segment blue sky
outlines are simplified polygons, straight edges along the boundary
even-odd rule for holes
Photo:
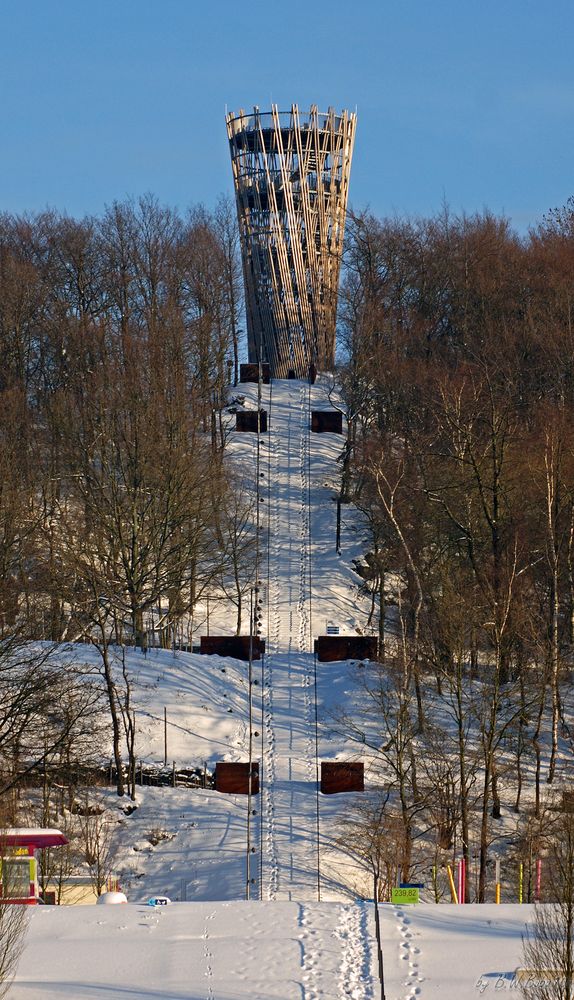
[[[213,205],[219,193],[232,190],[224,120],[225,109],[276,104],[358,109],[358,128],[349,199],[356,209],[369,208],[378,215],[427,215],[439,210],[445,200],[454,211],[492,210],[507,215],[522,232],[549,208],[563,204],[574,191],[574,4],[569,0],[347,0],[274,2],[170,0],[3,0],[0,9],[0,210],[20,212],[51,206],[77,216],[98,212],[113,200],[148,192],[181,209],[198,202]]]

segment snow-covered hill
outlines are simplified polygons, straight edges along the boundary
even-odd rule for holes
[[[322,796],[317,793],[317,761],[331,759],[365,760],[368,787],[382,781],[366,745],[359,733],[382,723],[368,720],[363,668],[350,662],[314,664],[312,639],[333,624],[344,634],[364,630],[367,613],[351,563],[364,551],[360,517],[344,505],[340,555],[335,550],[336,503],[343,439],[339,435],[309,433],[310,409],[333,408],[333,382],[324,376],[314,387],[298,381],[275,382],[262,390],[261,404],[269,413],[269,431],[257,443],[255,434],[235,434],[229,414],[228,453],[241,475],[258,483],[261,564],[258,590],[267,655],[253,671],[253,756],[260,764],[262,792],[251,801],[250,902],[243,902],[246,886],[248,799],[207,789],[139,788],[135,812],[110,790],[103,794],[113,826],[114,868],[131,903],[126,907],[68,910],[45,907],[34,911],[28,943],[14,992],[15,1000],[74,997],[269,998],[374,997],[376,972],[372,907],[355,902],[356,886],[370,887],[341,845],[342,819],[356,801],[351,795]],[[154,650],[124,654],[133,685],[138,758],[147,763],[213,768],[217,760],[246,761],[249,741],[248,664],[229,658]],[[520,961],[520,939],[530,907],[435,907],[428,892],[419,908],[382,907],[387,998],[437,997],[458,1000],[517,987],[510,977]],[[212,634],[233,634],[234,609],[221,600],[198,606],[193,641],[209,627]],[[180,902],[160,911],[137,904],[160,892]],[[97,663],[97,652],[86,647],[69,648],[65,656]],[[244,407],[257,407],[257,386],[241,386]],[[357,738],[351,739],[343,715],[352,716]],[[167,720],[167,756],[164,744],[164,709]]]
[[[313,664],[312,639],[331,620],[344,632],[353,632],[363,616],[357,609],[357,582],[350,562],[361,551],[355,524],[343,526],[343,555],[335,553],[335,497],[340,477],[341,435],[309,433],[310,410],[331,408],[332,383],[326,378],[313,387],[298,381],[275,382],[263,388],[262,405],[269,413],[269,431],[260,438],[261,557],[259,590],[267,648],[264,664],[254,664],[253,708],[254,758],[259,761],[262,793],[253,799],[251,877],[251,898],[296,900],[341,899],[349,895],[349,885],[331,875],[321,883],[319,842],[330,843],[338,834],[338,819],[350,803],[347,794],[329,799],[317,795],[317,760],[358,755],[334,730],[332,721],[348,699],[360,699],[355,666],[347,663]],[[247,799],[208,791],[145,791],[138,812],[124,822],[117,866],[125,887],[139,898],[158,890],[183,898],[183,882],[187,899],[240,899],[245,890]],[[161,760],[163,733],[163,701],[168,713],[168,758],[182,764],[248,759],[248,666],[233,659],[151,651],[146,656],[132,652],[129,667],[137,678],[136,712],[141,755]],[[256,477],[256,435],[230,433],[230,458],[245,476]],[[153,820],[173,839],[133,852],[133,843],[143,843]],[[216,606],[209,621],[212,633],[230,634],[230,616]],[[243,385],[244,407],[257,406],[257,386]],[[317,694],[317,721],[315,715],[315,683]]]

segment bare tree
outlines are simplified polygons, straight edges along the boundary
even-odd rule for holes
[[[241,634],[246,593],[254,581],[256,548],[255,515],[256,499],[251,486],[236,477],[230,481],[222,498],[219,514],[224,544],[221,562],[221,586],[224,593],[237,608],[236,635]]]
[[[243,302],[243,287],[239,229],[235,204],[229,196],[220,196],[214,214],[214,227],[223,254],[223,277],[225,296],[227,303],[227,312],[233,350],[233,384],[237,386],[239,379],[239,318]]]
[[[354,803],[352,808],[342,820],[339,843],[344,852],[351,857],[366,877],[366,883],[360,893],[368,898],[372,892],[374,901],[384,901],[390,899],[390,893],[397,880],[398,872],[397,858],[402,852],[402,829],[400,819],[392,810],[389,804],[389,792],[381,790],[375,794]]]
[[[104,801],[86,790],[83,812],[80,821],[83,859],[87,865],[96,894],[100,896],[105,889],[106,885],[112,874],[115,852],[112,820],[106,812]]]
[[[564,812],[556,822],[549,853],[550,869],[553,877],[552,892],[555,902],[537,903],[533,928],[528,928],[523,941],[524,964],[526,968],[525,980],[522,985],[522,991],[527,1000],[571,1000],[574,983],[574,815]]]
[[[29,917],[28,906],[4,904],[0,906],[0,998],[7,996],[14,978],[25,943]]]

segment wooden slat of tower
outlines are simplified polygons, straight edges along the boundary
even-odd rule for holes
[[[283,378],[287,375],[287,369],[291,366],[289,360],[289,336],[290,330],[295,328],[297,316],[295,311],[287,247],[285,239],[284,228],[279,223],[279,211],[277,203],[275,187],[271,179],[267,154],[265,154],[265,163],[268,197],[272,212],[274,244],[277,252],[279,271],[279,281],[273,268],[273,281],[272,298],[276,303],[275,312],[281,314],[281,310],[277,308],[277,300],[283,305],[288,321],[287,330],[282,329],[278,352],[279,354],[276,376]],[[275,114],[272,110],[275,130],[274,142],[281,141],[280,132],[278,137]],[[283,191],[283,197],[287,196],[290,192]],[[273,257],[269,251],[269,258]]]
[[[311,208],[308,180],[313,154],[313,132],[312,128],[307,129],[305,149],[302,142],[302,133],[297,108],[294,131],[295,139],[297,144],[301,178],[301,209],[304,222],[306,240],[307,270],[310,280],[314,302],[320,303],[320,285],[317,268],[312,266],[311,254],[316,255],[315,236],[315,214]],[[321,359],[321,352],[317,337],[319,328],[308,301],[307,286],[304,290],[310,315],[308,328],[309,334],[306,356],[307,365],[318,360],[320,366],[325,367]],[[310,125],[316,113],[316,106],[312,106],[310,113]],[[315,155],[317,178],[319,174],[317,159]]]
[[[305,366],[306,359],[310,357],[309,348],[301,334],[301,328],[307,329],[308,338],[313,337],[313,316],[308,297],[306,276],[307,272],[305,265],[305,254],[302,242],[303,232],[303,227],[291,225],[290,230],[290,241],[296,277],[296,283],[293,291],[297,296],[299,311],[297,328],[298,333],[294,346],[294,359],[297,372],[302,377]],[[307,219],[305,211],[305,194],[307,190],[306,180],[308,172],[305,168],[307,162],[298,155],[298,167],[300,191],[299,196],[302,201],[302,206],[299,211],[303,218],[306,241],[307,255],[308,257]],[[293,105],[291,111],[292,125],[291,130],[295,138],[301,136],[301,130],[297,105]],[[294,205],[292,187],[288,176],[284,170],[284,182],[288,189],[288,200],[292,219],[295,219],[298,213]]]
[[[262,266],[260,252],[254,256],[255,265],[254,272],[257,277],[257,284],[255,288],[255,293],[259,309],[265,315],[266,320],[262,325],[261,335],[265,329],[269,333],[267,338],[260,335],[258,340],[262,354],[266,354],[273,373],[277,367],[281,356],[281,344],[278,340],[278,332],[271,300],[268,294],[261,294],[263,285],[267,283],[267,276]],[[269,211],[269,204],[271,181],[268,165],[266,146],[261,124],[261,117],[257,108],[256,117],[257,126],[256,131],[258,142],[258,152],[260,159],[259,167],[263,166],[266,174],[266,189],[267,205],[264,209],[261,198],[261,185],[258,183],[254,185],[255,197],[260,217],[264,211]],[[267,246],[267,254],[273,277],[272,286],[276,288],[276,280],[273,263]],[[260,294],[256,295],[259,287]]]
[[[329,253],[328,238],[326,220],[325,192],[323,183],[324,171],[324,153],[321,147],[321,134],[319,130],[318,113],[316,105],[313,109],[312,125],[314,132],[317,162],[317,187],[316,208],[313,230],[318,236],[318,244],[320,264],[320,282],[321,288],[316,291],[317,298],[320,298],[321,290],[324,297],[326,288],[327,260]],[[332,367],[333,362],[329,355],[327,342],[327,332],[324,327],[317,330],[317,357],[320,368]]]
[[[305,266],[301,227],[290,225],[288,229],[289,241],[288,266],[287,273],[282,277],[288,289],[291,302],[292,324],[290,328],[290,343],[291,361],[288,366],[300,374],[305,360],[305,343],[301,331],[312,324],[312,317],[305,291]],[[284,193],[286,199],[288,219],[295,219],[298,213],[293,196],[293,188],[285,160],[281,135],[279,134],[280,167]],[[291,133],[298,134],[298,107],[293,105],[291,111]],[[299,162],[298,169],[301,191],[304,187],[303,173]],[[283,240],[287,236],[284,231]]]

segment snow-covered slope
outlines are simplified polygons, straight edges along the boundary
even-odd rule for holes
[[[320,848],[321,804],[317,784],[320,755],[333,756],[342,748],[331,746],[318,717],[324,718],[324,708],[316,697],[317,670],[313,655],[313,636],[327,628],[323,618],[335,619],[344,633],[350,626],[349,606],[355,589],[349,563],[338,562],[335,552],[335,505],[332,498],[340,476],[337,464],[343,443],[340,435],[310,433],[310,410],[332,406],[327,395],[328,381],[312,386],[299,381],[275,382],[269,393],[269,429],[265,442],[268,456],[266,501],[268,522],[268,552],[260,576],[266,590],[268,651],[264,671],[261,820],[260,898],[305,901],[320,898]],[[330,603],[323,584],[330,580]],[[321,665],[321,674],[329,673],[332,665]],[[344,795],[338,809],[344,808]]]
[[[316,762],[314,679],[310,610],[308,470],[309,429],[308,389],[303,383],[293,382],[279,389],[275,387],[269,436],[270,463],[269,482],[269,550],[268,573],[269,655],[266,663],[264,697],[266,739],[264,747],[263,820],[263,894],[270,899],[317,899]]]
[[[335,731],[332,722],[344,702],[360,702],[355,666],[346,662],[314,665],[312,642],[331,620],[344,632],[352,631],[364,616],[357,607],[357,582],[350,563],[360,550],[360,541],[350,524],[343,528],[343,555],[335,553],[336,494],[340,479],[341,435],[310,433],[310,409],[331,409],[332,383],[325,377],[313,386],[297,381],[276,382],[263,388],[261,404],[269,413],[269,432],[260,436],[259,476],[257,476],[257,436],[228,430],[228,453],[243,478],[258,481],[260,500],[260,596],[267,649],[266,661],[253,663],[253,758],[259,762],[262,790],[252,801],[250,874],[252,898],[305,901],[349,898],[349,883],[331,862],[323,874],[319,870],[326,847],[338,837],[340,817],[351,797],[317,795],[317,760],[354,757],[358,752]],[[228,901],[245,895],[248,803],[245,796],[225,795],[208,790],[138,788],[138,809],[129,816],[111,791],[105,794],[115,826],[115,870],[131,900],[144,900],[153,893],[165,892],[175,899]],[[124,656],[133,684],[138,758],[143,762],[177,767],[204,766],[212,771],[217,760],[246,760],[248,755],[248,667],[232,658],[150,649],[147,653],[117,650],[113,655]],[[212,600],[209,608],[211,633],[232,634],[234,627],[233,608]],[[98,651],[84,646],[69,650],[68,656],[98,665]],[[207,631],[207,606],[198,608],[194,641]],[[246,408],[257,406],[257,386],[241,386]],[[164,708],[167,721],[167,756],[164,744]]]
[[[350,507],[343,507],[342,554],[335,552],[336,495],[340,479],[341,436],[309,433],[310,409],[332,408],[333,386],[325,377],[312,387],[292,380],[264,387],[261,402],[269,414],[269,432],[260,436],[258,469],[256,435],[229,433],[228,454],[244,476],[258,482],[261,557],[259,583],[267,657],[253,666],[253,757],[261,763],[262,793],[251,801],[251,902],[245,902],[248,798],[205,789],[139,788],[136,811],[109,791],[103,793],[114,828],[115,869],[131,902],[124,907],[40,908],[33,912],[27,945],[13,995],[15,999],[62,1000],[69,997],[148,998],[328,998],[348,997],[364,1000],[378,996],[372,905],[354,902],[353,883],[368,892],[364,874],[357,873],[339,843],[342,817],[355,798],[347,795],[321,796],[317,791],[317,761],[328,759],[361,759],[365,746],[349,741],[345,723],[336,722],[343,711],[354,713],[357,731],[368,728],[360,669],[351,663],[314,664],[312,641],[331,623],[348,633],[364,628],[366,616],[351,563],[362,552],[360,519]],[[386,993],[388,1000],[435,997],[457,1000],[518,988],[512,974],[521,961],[521,936],[530,906],[437,906],[426,903],[412,909],[381,905]],[[126,653],[136,713],[137,753],[144,762],[164,763],[164,707],[167,715],[167,761],[179,767],[247,759],[249,690],[247,665],[234,659],[154,650]],[[223,601],[197,608],[193,641],[210,625],[211,633],[233,633],[233,609]],[[160,910],[136,904],[162,892],[181,902]],[[81,646],[65,655],[97,663],[97,652]],[[246,407],[257,406],[257,387],[243,386]],[[368,786],[377,780],[366,757]]]

